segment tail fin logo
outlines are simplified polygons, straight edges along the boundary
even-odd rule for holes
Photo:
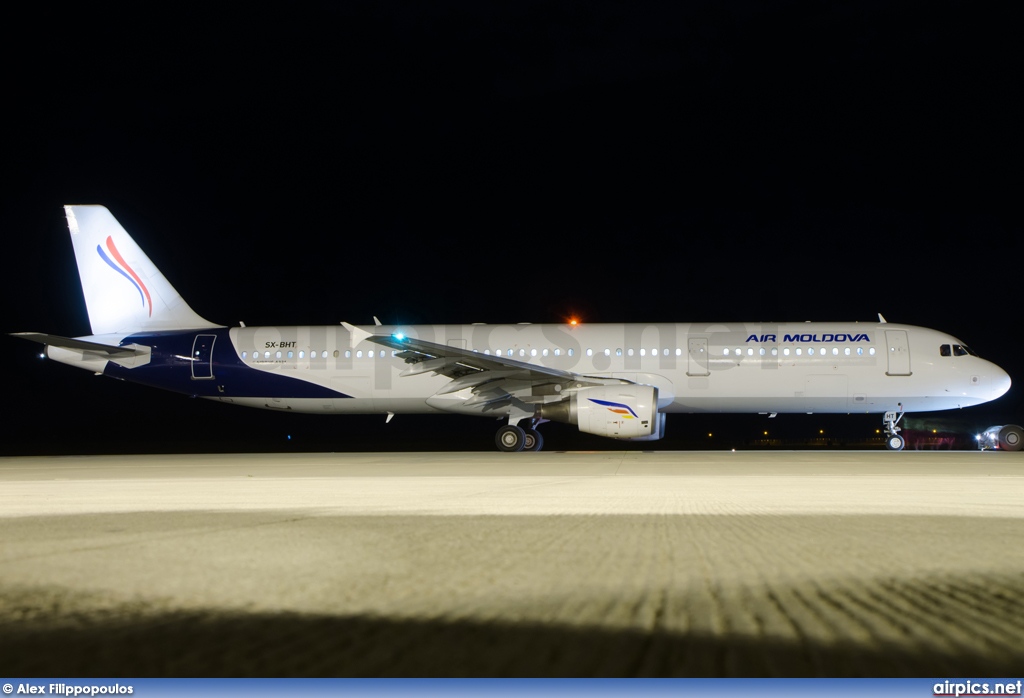
[[[148,308],[149,316],[152,317],[153,308],[150,294],[147,287],[135,271],[126,263],[113,242],[112,237],[108,236],[105,243],[109,256],[104,250],[102,245],[97,245],[96,249],[101,259],[135,286],[139,293],[144,308]]]
[[[609,401],[590,398],[590,401],[602,406],[606,407],[609,411],[618,415],[625,419],[633,419],[638,418],[634,410],[624,403],[620,403]]]

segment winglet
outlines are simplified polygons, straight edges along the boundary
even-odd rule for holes
[[[351,346],[354,346],[374,335],[371,333],[361,329],[346,322],[341,322],[341,324],[345,329],[349,331],[351,339]]]
[[[884,324],[888,324],[886,320],[881,313],[878,313],[879,322]]]

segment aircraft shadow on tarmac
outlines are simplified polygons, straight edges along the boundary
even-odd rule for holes
[[[927,653],[889,645],[877,646],[683,635],[667,632],[558,627],[535,624],[417,621],[362,617],[311,616],[296,614],[230,614],[176,612],[138,617],[115,608],[108,618],[64,614],[52,625],[36,613],[18,614],[9,606],[0,627],[0,654],[9,675],[104,677],[556,677],[776,676],[867,676],[1012,675],[1020,669],[1020,657]]]

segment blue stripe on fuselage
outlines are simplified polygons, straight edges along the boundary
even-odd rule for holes
[[[223,397],[334,398],[349,398],[350,396],[298,378],[256,369],[243,362],[237,355],[231,342],[228,328],[136,334],[125,338],[121,345],[137,344],[152,347],[150,364],[134,368],[125,368],[109,362],[103,374],[113,377],[149,386],[200,397]],[[191,355],[195,338],[199,334],[217,336],[212,353],[214,379],[193,380]]]

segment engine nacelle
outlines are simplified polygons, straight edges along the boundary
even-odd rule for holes
[[[664,432],[664,414],[657,413],[658,391],[656,387],[644,385],[624,384],[625,385],[596,386],[581,388],[573,392],[569,399],[543,405],[539,413],[542,418],[577,425],[580,431],[605,437],[620,439],[653,440],[660,439]]]
[[[991,426],[976,437],[980,449],[987,449],[1011,451],[1019,451],[1024,445],[1024,429],[1016,425]]]
[[[665,434],[666,413],[656,413],[654,416],[655,424],[651,434],[647,436],[635,437],[630,438],[631,441],[651,441],[660,440]]]

